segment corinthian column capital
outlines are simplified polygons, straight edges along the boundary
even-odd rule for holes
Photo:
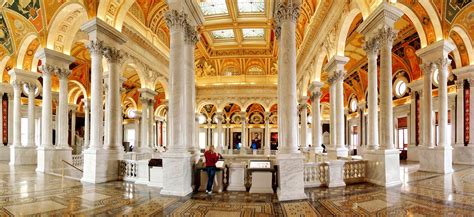
[[[56,74],[59,78],[60,79],[67,79],[70,74],[71,74],[71,70],[62,68],[57,68],[56,73]]]
[[[378,39],[382,41],[380,42],[383,44],[392,44],[395,39],[396,39],[398,31],[391,27],[382,27],[384,28],[380,28],[378,32]]]
[[[107,60],[112,63],[117,63],[121,61],[123,57],[123,56],[120,50],[112,47],[106,47],[103,49],[103,53]]]
[[[103,41],[99,40],[91,40],[88,45],[86,45],[87,48],[91,54],[103,54],[104,45]]]
[[[199,41],[199,36],[197,31],[196,31],[194,26],[187,24],[185,30],[185,41],[187,44],[194,45]]]
[[[369,57],[376,57],[378,53],[379,47],[380,46],[379,39],[375,37],[374,38],[370,38],[366,40],[364,45],[363,48]]]
[[[187,19],[187,15],[184,11],[170,10],[165,15],[165,21],[167,25],[170,29],[172,31],[177,30],[179,29],[184,30],[188,24]]]
[[[275,14],[275,20],[278,24],[284,21],[286,21],[288,20],[295,23],[297,20],[300,14],[300,5],[297,3],[291,2],[287,2],[289,3],[281,3],[277,6],[278,8]]]

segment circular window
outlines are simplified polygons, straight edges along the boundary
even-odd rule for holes
[[[402,80],[398,80],[396,83],[395,88],[395,95],[398,97],[402,97],[406,94],[407,90],[407,85],[406,81]]]
[[[136,110],[134,109],[129,109],[127,115],[129,118],[135,118],[136,116]]]
[[[358,105],[357,100],[356,98],[352,98],[350,102],[350,109],[352,112],[356,112],[357,110],[357,103]]]

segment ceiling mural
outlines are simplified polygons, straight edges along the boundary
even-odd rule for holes
[[[1,11],[0,14],[0,43],[2,46],[0,50],[0,57],[3,57],[8,55],[12,55],[14,52],[14,46],[11,34],[3,13]]]
[[[28,20],[33,24],[37,31],[38,32],[43,31],[42,14],[40,3],[40,0],[7,0],[6,3],[5,7],[14,11],[22,16]]]

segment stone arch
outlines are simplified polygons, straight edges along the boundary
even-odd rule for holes
[[[243,112],[244,107],[242,103],[237,100],[231,100],[233,99],[226,101],[221,103],[217,105],[217,111],[223,111],[225,106],[232,103],[238,105],[241,109]]]
[[[121,31],[124,20],[128,11],[135,1],[136,0],[126,0],[116,3],[118,1],[108,0],[102,0],[100,1],[99,1],[97,17],[103,20],[113,27],[119,31]]]
[[[85,8],[81,3],[73,2],[68,4],[64,4],[61,8],[57,10],[56,14],[53,16],[51,24],[48,30],[49,34],[47,38],[47,48],[62,52],[69,55],[72,47],[73,43],[75,37],[71,37],[71,35],[75,35],[79,31],[80,27],[83,23],[87,22],[88,18],[87,13]]]
[[[144,70],[141,64],[135,63],[137,62],[132,59],[134,58],[126,58],[122,65],[121,66],[121,72],[122,76],[124,76],[124,72],[128,69],[126,68],[129,67],[133,68],[137,75],[142,88],[146,88],[146,84],[144,74]],[[106,71],[105,69],[104,67],[104,71]],[[106,63],[105,65],[107,65]]]
[[[162,105],[158,106],[155,110],[155,116],[156,116],[160,117],[165,118],[165,117],[167,113],[167,106],[165,105]]]
[[[320,52],[318,56],[316,58],[315,65],[314,70],[315,68],[314,74],[311,80],[316,81],[321,81],[321,76],[322,70],[324,63],[324,61],[327,56],[328,55],[324,52]]]
[[[464,29],[456,25],[452,27],[451,31],[455,32],[461,37],[465,47],[469,58],[469,62],[470,64],[474,64],[474,54],[472,40],[470,39],[468,34],[466,33]]]
[[[154,82],[154,85],[152,86],[156,86],[157,83],[160,83],[162,86],[164,90],[165,95],[165,99],[169,99],[168,82],[163,76],[158,76]]]
[[[203,106],[210,105],[214,105],[217,109],[217,111],[220,111],[218,105],[216,103],[206,100],[200,102],[199,103],[196,108],[196,112],[200,113],[200,111],[205,107]]]
[[[420,5],[424,8],[428,15],[431,22],[433,26],[435,35],[436,41],[443,39],[443,34],[442,27],[438,14],[429,0],[419,0]]]
[[[343,14],[344,17],[341,23],[341,27],[337,36],[336,43],[336,54],[342,56],[344,56],[345,49],[346,45],[346,41],[348,36],[351,25],[355,19],[361,12],[358,8],[352,8],[347,14]]]
[[[448,40],[449,41],[457,48],[453,50],[452,53],[454,57],[454,61],[456,66],[456,68],[461,68],[462,66],[461,56],[460,55],[459,48],[451,37],[449,37]]]
[[[72,88],[69,92],[68,97],[68,101],[71,102],[75,103],[80,96],[84,96],[84,98],[88,98],[87,90],[86,89],[83,84],[78,81],[74,80],[69,80],[69,85],[71,85],[76,86],[77,90],[76,93],[73,93]]]
[[[10,56],[5,56],[0,62],[0,77],[3,81],[3,72],[5,71],[5,67],[6,67],[9,60],[10,60]]]
[[[36,33],[29,33],[28,35],[24,37],[23,41],[21,42],[17,53],[17,57],[16,68],[23,69],[23,64],[28,48],[33,41],[38,39],[38,38]],[[25,70],[32,70],[30,69],[24,69]]]
[[[395,6],[401,10],[402,10],[404,14],[408,17],[413,24],[418,35],[420,40],[421,48],[426,47],[428,44],[428,42],[426,34],[423,28],[423,25],[416,15],[411,9],[404,5],[400,3],[396,3]]]

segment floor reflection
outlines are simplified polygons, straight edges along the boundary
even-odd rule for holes
[[[184,198],[159,195],[159,189],[123,182],[115,182],[93,185],[49,175],[37,174],[32,166],[24,166],[10,167],[7,162],[0,162],[0,216],[57,215],[68,215],[91,216],[97,215],[128,216],[270,216],[348,216],[361,215],[408,216],[472,215],[474,208],[474,167],[459,165],[454,165],[455,173],[444,175],[417,171],[419,166],[412,162],[401,162],[401,174],[403,185],[390,188],[386,188],[370,184],[360,184],[337,188],[319,188],[307,189],[308,200],[279,203],[275,195],[269,194],[251,194],[244,192],[227,192],[210,196],[202,193],[194,194]]]

